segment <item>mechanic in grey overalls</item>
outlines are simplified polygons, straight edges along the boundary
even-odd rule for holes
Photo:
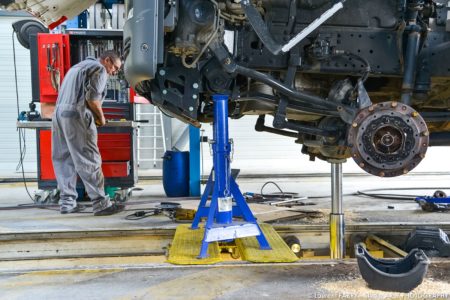
[[[94,216],[109,215],[122,211],[125,207],[121,204],[112,204],[104,189],[104,178],[101,166],[102,162],[97,143],[97,126],[103,126],[106,122],[102,109],[102,102],[105,96],[108,76],[117,73],[121,66],[121,60],[114,51],[106,51],[97,59],[89,58],[73,66],[65,76],[59,92],[52,124],[52,160],[60,194],[60,212],[64,214],[78,212],[85,208],[76,202],[78,195],[76,189],[77,173],[83,182],[87,193],[92,202]]]

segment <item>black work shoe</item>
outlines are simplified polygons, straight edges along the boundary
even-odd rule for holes
[[[94,213],[94,216],[106,216],[115,214],[120,212],[124,210],[126,205],[114,203],[109,207],[105,209],[98,211]]]
[[[71,209],[63,208],[61,208],[60,213],[62,214],[66,214],[77,213],[82,211],[85,210],[86,207],[83,205],[77,204],[77,206]]]

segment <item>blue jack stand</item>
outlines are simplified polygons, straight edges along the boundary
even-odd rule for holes
[[[228,134],[228,96],[224,95],[213,95],[214,109],[214,117],[213,130],[214,140],[211,141],[213,153],[213,167],[192,224],[191,229],[197,229],[200,221],[202,217],[206,217],[205,231],[200,253],[199,258],[206,258],[209,243],[216,241],[227,241],[243,237],[256,236],[261,250],[271,250],[270,246],[248,206],[237,184],[231,175],[230,161],[231,145]],[[242,217],[243,221],[233,221],[233,217]],[[205,206],[210,195],[212,195],[209,206]]]

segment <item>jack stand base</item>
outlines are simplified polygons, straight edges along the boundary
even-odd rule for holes
[[[212,190],[214,183],[212,180],[212,176],[210,175],[203,195],[202,196],[198,209],[190,229],[198,229],[201,218],[206,217],[205,232],[198,258],[206,258],[209,243],[216,241],[226,241],[245,237],[256,236],[261,250],[272,250],[269,244],[246,202],[238,186],[232,177],[230,177],[230,190],[236,203],[234,204],[232,209],[234,217],[242,217],[245,221],[234,221],[228,224],[215,223],[214,220],[218,207],[218,198]],[[212,196],[209,207],[206,203],[212,191]]]
[[[217,224],[213,224],[211,228],[206,232],[204,240],[207,242],[221,241],[232,240],[237,238],[241,238],[253,236],[257,236],[261,233],[259,227],[255,224],[243,222],[233,222],[224,226],[225,225]]]

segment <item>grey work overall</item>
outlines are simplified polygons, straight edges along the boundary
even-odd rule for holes
[[[60,200],[61,210],[73,209],[77,206],[76,201],[77,196],[76,185],[78,174],[84,184],[87,193],[93,204],[94,213],[103,210],[111,205],[110,199],[104,193],[104,178],[101,167],[101,158],[97,144],[97,130],[92,112],[87,107],[86,101],[104,99],[107,77],[106,69],[96,60],[89,58],[72,67],[66,75],[61,86],[52,123],[52,160],[60,194]]]

